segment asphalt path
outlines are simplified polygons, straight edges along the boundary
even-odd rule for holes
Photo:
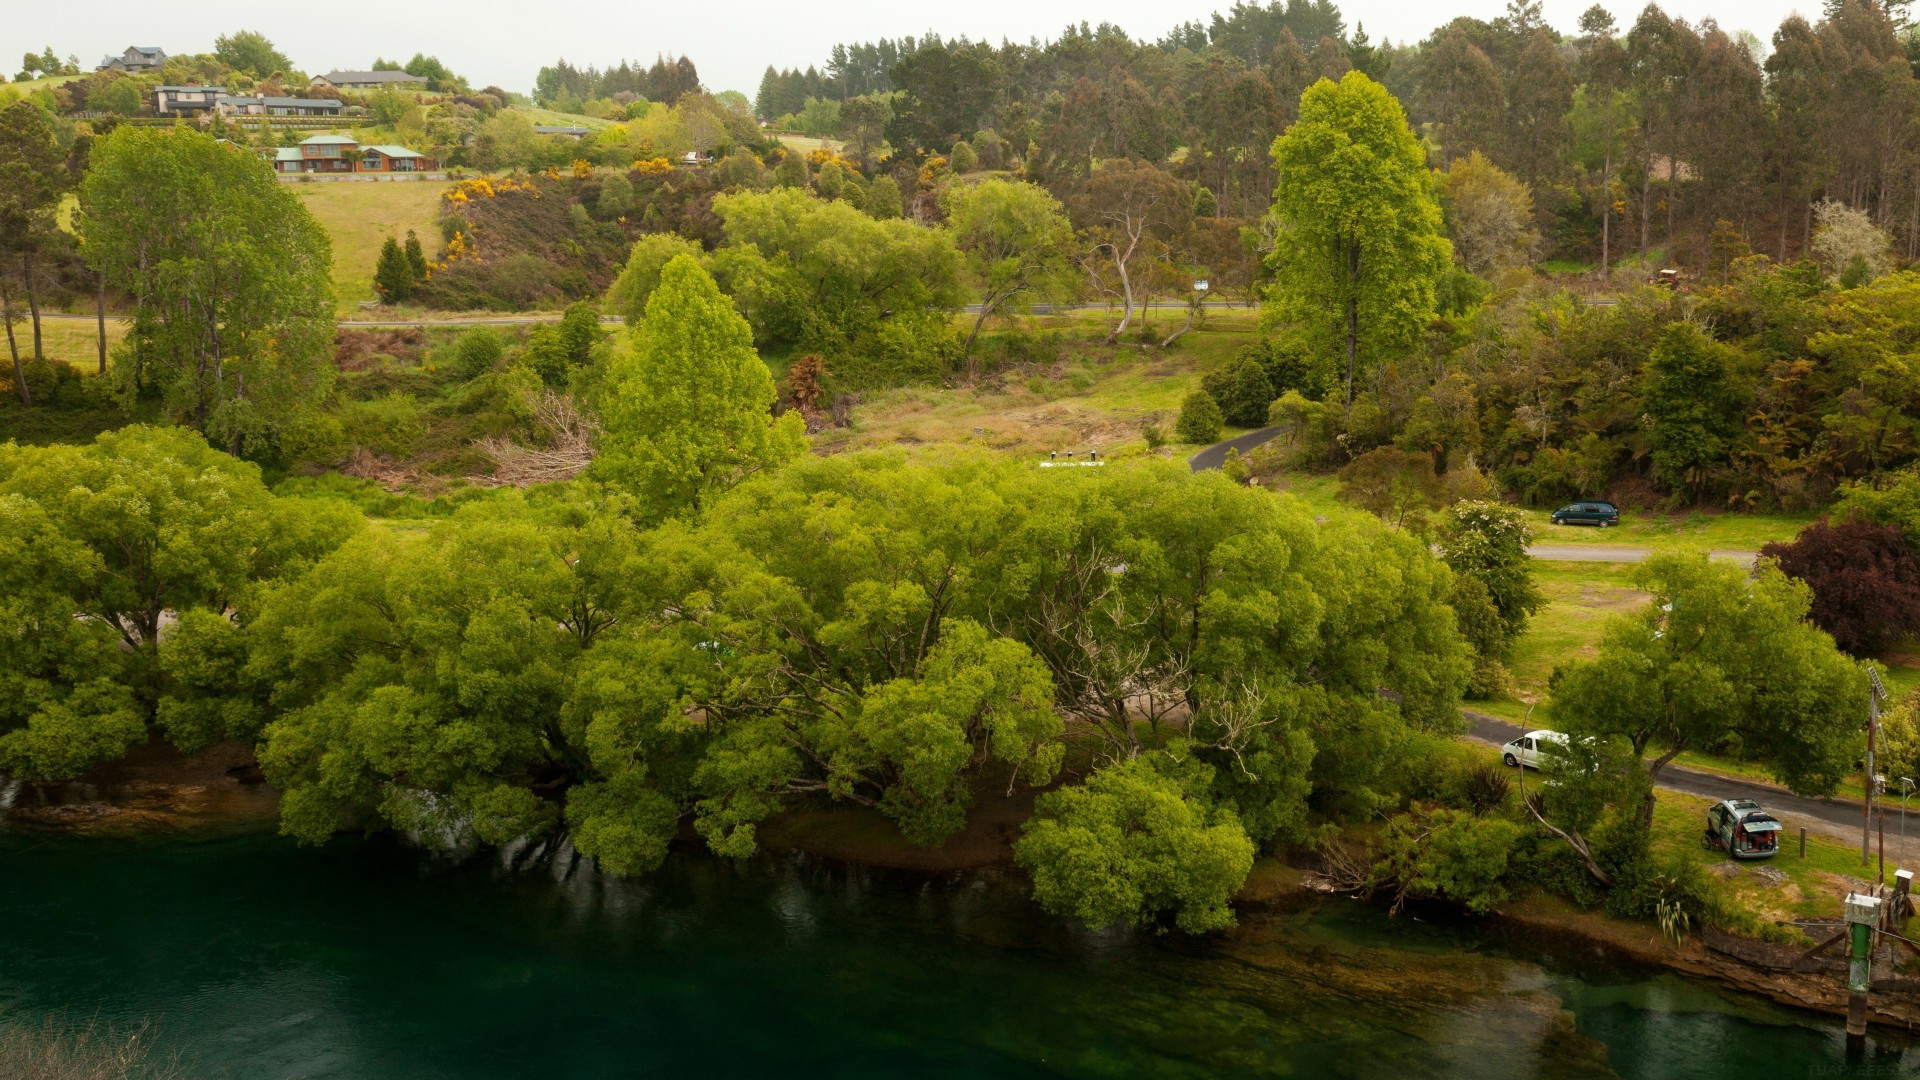
[[[1277,437],[1283,430],[1283,426],[1272,426],[1253,431],[1204,448],[1189,459],[1190,471],[1197,472],[1219,469],[1223,464],[1229,450],[1238,450],[1243,454]]]
[[[1859,802],[1828,798],[1808,798],[1795,795],[1775,785],[1726,777],[1669,763],[1661,770],[1657,787],[1715,800],[1751,798],[1782,821],[1790,836],[1800,825],[1828,836],[1856,842],[1860,837],[1863,809]],[[1469,724],[1469,737],[1499,747],[1525,733],[1527,729],[1471,710],[1463,710]],[[1897,815],[1890,824],[1897,830]]]

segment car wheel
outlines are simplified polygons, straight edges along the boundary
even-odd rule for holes
[[[1504,764],[1509,767],[1518,767],[1518,762],[1514,755],[1509,753],[1504,755]]]

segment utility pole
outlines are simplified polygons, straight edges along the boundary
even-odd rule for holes
[[[1869,715],[1864,783],[1865,797],[1863,807],[1862,866],[1869,866],[1873,813],[1877,783],[1875,753],[1878,736],[1880,704],[1887,696],[1875,664],[1867,663],[1870,682]],[[1882,826],[1880,880],[1884,881],[1884,830]]]

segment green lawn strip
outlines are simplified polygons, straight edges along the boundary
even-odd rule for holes
[[[1764,925],[1787,918],[1837,918],[1848,886],[1840,877],[1872,882],[1877,866],[1877,847],[1873,865],[1862,867],[1858,846],[1809,830],[1805,857],[1801,858],[1798,829],[1787,822],[1790,832],[1783,832],[1779,853],[1765,860],[1734,860],[1705,848],[1702,842],[1706,812],[1713,800],[1665,790],[1657,792],[1652,849],[1659,855],[1684,854],[1710,866],[1732,862],[1737,869],[1709,876],[1720,894]],[[1895,870],[1897,841],[1890,835],[1886,881],[1891,882]],[[1779,871],[1789,879],[1783,884],[1772,882],[1755,872],[1763,866]]]
[[[1657,549],[1756,551],[1769,542],[1791,540],[1801,528],[1815,520],[1815,515],[1716,513],[1691,512],[1670,515],[1622,509],[1620,526],[1606,528],[1552,525],[1550,508],[1528,512],[1531,523],[1535,526],[1536,544],[1625,546]]]

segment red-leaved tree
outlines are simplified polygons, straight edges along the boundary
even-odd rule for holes
[[[1762,557],[1776,559],[1784,573],[1806,582],[1813,591],[1810,619],[1833,636],[1838,646],[1856,655],[1882,649],[1920,631],[1920,558],[1900,528],[1849,516],[1837,521],[1823,519],[1804,528],[1792,542],[1767,544],[1761,551]]]

